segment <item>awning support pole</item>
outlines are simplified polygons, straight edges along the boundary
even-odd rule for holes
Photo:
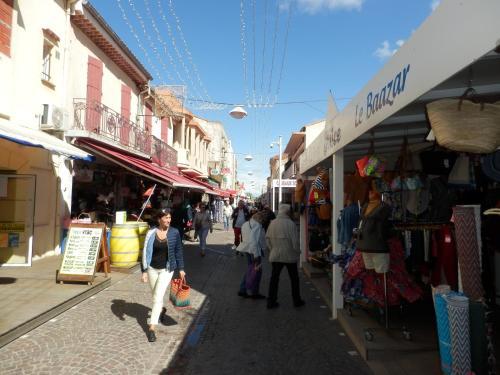
[[[338,243],[338,234],[336,224],[344,204],[344,159],[343,150],[340,150],[332,155],[332,163],[333,171],[330,192],[331,190],[332,211],[331,229],[332,237],[332,252],[336,255],[340,255],[342,250],[341,244]],[[337,320],[337,309],[343,308],[343,296],[341,295],[342,275],[342,271],[338,264],[332,264],[332,318]]]

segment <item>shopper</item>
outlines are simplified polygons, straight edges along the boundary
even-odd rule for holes
[[[223,215],[224,230],[227,231],[229,231],[229,225],[231,218],[232,212],[233,214],[233,209],[229,203],[228,199],[224,200]]]
[[[280,204],[277,217],[270,224],[266,234],[266,240],[269,251],[269,260],[272,265],[272,270],[268,296],[267,306],[268,310],[279,306],[277,299],[279,279],[282,268],[286,267],[290,278],[292,291],[293,302],[295,307],[300,307],[306,303],[300,297],[298,270],[297,264],[300,254],[298,231],[295,223],[291,220],[290,213],[290,204]]]
[[[263,222],[262,224],[265,231],[267,232],[270,222],[276,218],[276,216],[272,210],[270,209],[269,205],[265,204],[262,211],[264,215],[263,216]]]
[[[234,233],[234,244],[232,249],[235,250],[238,255],[239,253],[236,249],[241,241],[241,228],[245,222],[249,220],[250,214],[248,209],[242,200],[240,200],[237,207],[234,210],[232,214],[232,225]]]
[[[213,229],[213,225],[210,212],[207,208],[207,206],[205,203],[201,203],[199,207],[200,207],[200,212],[197,212],[194,219],[195,224],[195,228],[197,228],[198,235],[200,240],[200,254],[202,257],[205,256],[206,245],[206,241],[208,234],[208,232],[212,233]]]
[[[165,321],[166,308],[163,307],[163,301],[166,290],[169,285],[175,270],[178,270],[181,279],[185,278],[182,243],[181,236],[178,230],[170,225],[172,218],[169,208],[159,211],[156,217],[158,227],[148,231],[145,239],[141,265],[142,273],[141,280],[146,283],[148,280],[151,287],[153,302],[149,328],[147,335],[148,341],[152,342],[156,341],[155,329],[159,320]]]
[[[262,275],[262,259],[265,253],[266,247],[265,231],[264,231],[261,223],[263,219],[263,213],[256,213],[251,217],[249,221],[245,222],[242,227],[242,240],[237,249],[240,253],[246,254],[247,260],[247,268],[242,280],[238,294],[241,297],[249,297],[255,299],[263,299],[266,297],[259,293],[259,288]]]

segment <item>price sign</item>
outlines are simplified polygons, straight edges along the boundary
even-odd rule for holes
[[[107,277],[109,258],[108,260],[105,236],[105,226],[102,222],[97,224],[72,224],[69,229],[63,259],[57,275],[57,281],[85,281],[90,283],[93,281],[97,263],[105,262],[104,269]]]

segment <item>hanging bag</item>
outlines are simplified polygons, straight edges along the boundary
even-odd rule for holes
[[[172,280],[170,287],[170,294],[169,298],[172,303],[175,307],[190,307],[190,286],[188,286],[185,279],[177,278]]]
[[[451,150],[460,152],[479,153],[490,153],[500,146],[500,102],[491,103],[487,103],[481,98],[477,96],[474,89],[468,88],[459,99],[443,99],[432,102],[426,105],[428,118],[438,144]]]
[[[471,166],[469,156],[463,154],[458,157],[455,163],[453,168],[450,173],[448,179],[448,184],[456,186],[469,187],[473,183],[471,171]]]

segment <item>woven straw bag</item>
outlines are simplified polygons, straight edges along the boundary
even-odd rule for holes
[[[438,144],[448,149],[460,152],[481,153],[490,153],[500,146],[500,102],[493,103],[477,102],[465,98],[469,95],[475,93],[474,89],[469,89],[458,99],[442,99],[427,104],[427,112],[430,123]]]

